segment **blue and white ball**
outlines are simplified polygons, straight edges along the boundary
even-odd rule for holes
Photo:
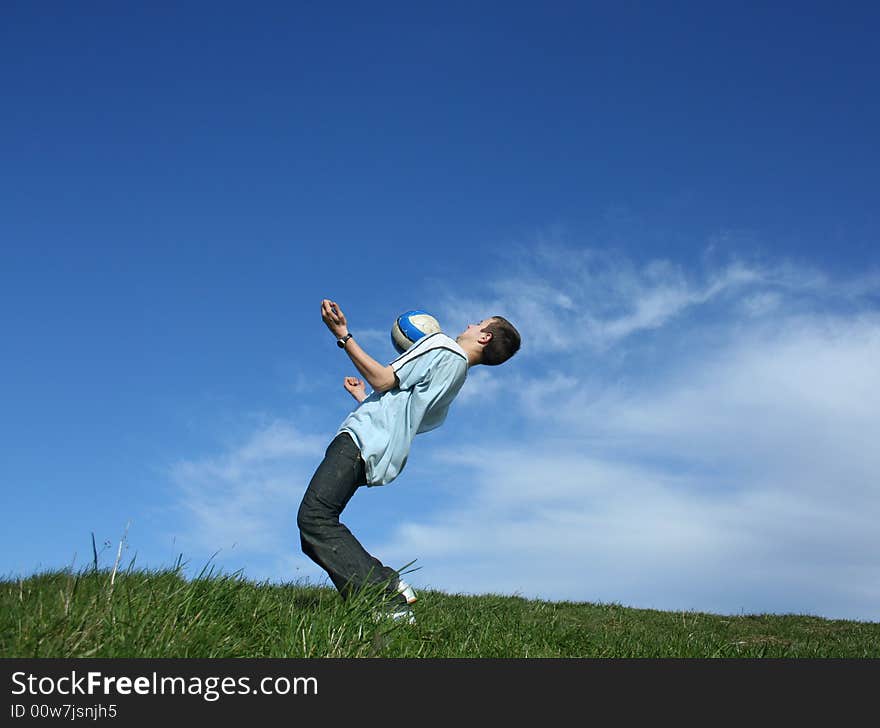
[[[391,330],[391,339],[395,349],[402,354],[421,338],[427,335],[440,332],[441,328],[437,319],[423,310],[410,310],[400,315],[395,321]]]

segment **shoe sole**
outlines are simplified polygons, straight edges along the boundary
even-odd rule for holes
[[[416,619],[412,610],[406,609],[402,609],[400,610],[378,613],[374,613],[373,618],[375,622],[380,622],[384,620],[388,620],[396,622],[405,622],[410,625],[416,625]]]

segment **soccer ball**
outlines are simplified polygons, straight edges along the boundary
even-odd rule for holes
[[[395,321],[391,330],[391,338],[394,348],[401,354],[411,347],[416,341],[426,335],[442,331],[440,325],[435,317],[421,310],[410,310],[400,315]]]

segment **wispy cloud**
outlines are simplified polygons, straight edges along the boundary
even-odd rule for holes
[[[172,466],[170,475],[178,494],[177,506],[188,526],[183,535],[178,537],[178,544],[187,554],[218,551],[224,554],[235,551],[245,563],[256,555],[287,563],[292,553],[298,552],[298,537],[296,527],[296,511],[307,483],[326,445],[325,438],[307,434],[289,422],[276,420],[262,426],[248,437],[217,456],[179,462]],[[263,568],[251,569],[251,574],[265,572]]]
[[[390,325],[388,330],[373,329],[358,329],[357,333],[358,341],[365,347],[370,350],[374,347],[378,348],[383,347],[387,348],[390,341]]]
[[[880,290],[878,273],[868,273],[857,279],[834,281],[821,271],[788,263],[771,264],[734,260],[721,265],[703,262],[700,268],[691,269],[664,259],[640,264],[603,251],[573,249],[546,242],[536,247],[519,249],[511,258],[519,262],[507,277],[491,281],[483,294],[462,299],[455,293],[446,298],[441,313],[444,321],[466,322],[497,312],[511,318],[524,335],[526,357],[587,349],[592,352],[604,352],[636,334],[661,328],[696,309],[739,305],[755,316],[772,313],[781,296],[788,296],[792,305],[802,306],[804,295],[810,303],[817,299],[839,303],[877,295]]]

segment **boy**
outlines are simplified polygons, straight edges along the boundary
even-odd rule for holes
[[[373,391],[368,397],[365,382],[355,377],[345,377],[344,386],[360,405],[343,421],[310,482],[299,509],[298,522],[303,552],[323,568],[344,599],[366,584],[384,584],[393,609],[388,616],[414,621],[408,606],[417,600],[411,587],[401,580],[397,572],[369,554],[338,518],[359,486],[381,486],[394,480],[404,468],[414,436],[442,425],[451,403],[463,385],[469,368],[478,364],[499,365],[514,355],[520,346],[520,335],[510,322],[498,315],[469,326],[454,340],[441,332],[424,336],[390,364],[383,367],[360,347],[348,328],[347,320],[337,303],[325,298],[321,304],[322,319]]]

